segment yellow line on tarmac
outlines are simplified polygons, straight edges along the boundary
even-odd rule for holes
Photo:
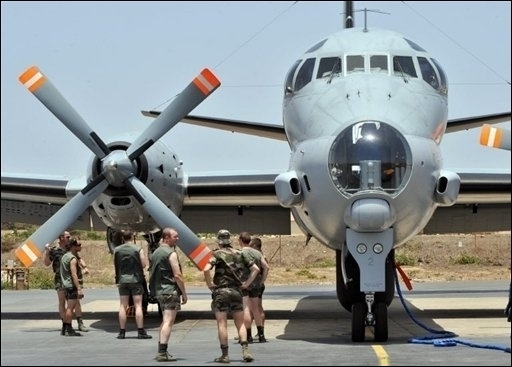
[[[373,349],[377,357],[379,362],[378,365],[381,366],[389,366],[389,357],[384,348],[380,345],[372,345],[372,349]]]

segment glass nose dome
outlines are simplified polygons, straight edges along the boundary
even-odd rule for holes
[[[408,173],[407,167],[410,167],[410,155],[408,159],[408,145],[404,137],[395,129],[389,125],[378,121],[362,121],[354,124],[342,131],[337,137],[332,145],[329,156],[329,167],[332,179],[337,188],[349,196],[363,190],[380,190],[390,193],[396,192],[405,180]]]

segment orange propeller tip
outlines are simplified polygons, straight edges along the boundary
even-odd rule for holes
[[[38,67],[34,65],[29,67],[22,72],[19,77],[20,82],[24,83],[40,71]]]
[[[481,129],[480,136],[480,144],[483,145],[487,145],[490,133],[491,127],[489,124],[484,124]]]

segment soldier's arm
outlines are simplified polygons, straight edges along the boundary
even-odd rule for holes
[[[50,244],[46,244],[44,253],[43,258],[44,265],[47,266],[51,265],[51,261],[50,256],[51,247]]]
[[[181,292],[182,296],[182,302],[183,304],[187,302],[187,296],[183,275],[181,271],[180,266],[176,252],[173,252],[169,257],[169,262],[172,269],[175,280]]]
[[[247,289],[251,284],[254,280],[260,271],[259,267],[254,263],[252,263],[252,264],[250,267],[251,272],[248,278],[242,283],[240,287],[243,289]]]
[[[261,271],[262,275],[262,283],[265,283],[266,280],[270,269],[270,267],[265,257],[262,257],[261,262],[262,267]]]

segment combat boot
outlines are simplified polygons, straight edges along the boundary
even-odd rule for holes
[[[81,334],[75,331],[71,324],[67,324],[65,334],[65,336],[82,336]]]
[[[220,348],[221,346],[222,355],[219,357],[214,359],[214,362],[219,363],[230,363],[230,359],[228,354],[229,348],[227,345],[222,345],[221,343]]]
[[[260,343],[264,343],[267,342],[267,341],[264,335],[264,328],[263,326],[259,326],[257,327],[258,333],[258,338]]]
[[[167,351],[165,352],[159,352],[155,358],[156,361],[159,362],[167,362],[176,361],[177,359],[172,355],[170,355]]]
[[[230,359],[228,355],[223,355],[219,357],[214,359],[214,362],[219,363],[230,363]]]
[[[82,319],[81,318],[77,318],[78,328],[78,330],[84,332],[88,332],[89,330],[84,324]]]
[[[242,344],[242,352],[243,360],[247,362],[250,362],[254,360],[253,356],[252,355],[249,351],[249,349],[247,344]]]
[[[138,339],[151,339],[152,337],[152,336],[147,334],[147,332],[143,329],[139,329],[138,332]]]

